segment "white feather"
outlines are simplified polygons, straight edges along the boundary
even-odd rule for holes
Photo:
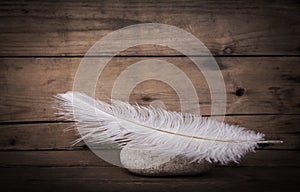
[[[59,114],[69,119],[75,118],[77,128],[82,136],[76,142],[83,140],[92,144],[105,143],[116,143],[121,147],[125,145],[147,149],[170,152],[185,156],[191,159],[191,161],[199,161],[205,159],[211,162],[218,162],[225,164],[231,161],[238,162],[242,156],[249,152],[253,152],[257,146],[257,142],[262,141],[264,137],[264,134],[254,132],[235,125],[230,125],[211,119],[203,117],[197,114],[184,114],[176,112],[171,112],[160,108],[135,106],[119,101],[113,101],[111,105],[92,98],[82,93],[74,92],[68,92],[66,93],[57,95]]]

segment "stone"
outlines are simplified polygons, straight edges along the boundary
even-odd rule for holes
[[[205,173],[213,167],[213,164],[205,160],[198,162],[191,162],[191,160],[185,157],[181,156],[177,156],[171,153],[169,153],[158,151],[144,149],[125,147],[120,151],[120,160],[123,166],[128,170],[134,174],[138,175],[149,176],[164,176],[197,175]]]

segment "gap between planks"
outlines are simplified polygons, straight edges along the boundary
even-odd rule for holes
[[[0,167],[116,167],[106,162],[89,150],[75,150],[71,151],[0,151]],[[233,163],[226,165],[217,165],[215,166],[246,167],[300,167],[299,163],[300,161],[300,151],[287,151],[265,150],[259,150],[255,153],[250,153],[246,154],[246,156],[242,158],[239,164]],[[106,152],[104,150],[103,154]]]

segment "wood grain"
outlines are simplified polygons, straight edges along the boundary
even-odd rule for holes
[[[72,150],[68,151],[0,151],[0,166],[3,167],[76,167],[74,166],[81,167],[114,167],[114,166],[106,162],[97,156],[90,150]],[[260,167],[299,167],[300,155],[300,151],[273,150],[259,150],[255,153],[249,153],[243,158],[239,164],[233,163],[226,166]]]
[[[0,56],[82,56],[97,41],[111,32],[129,25],[144,23],[162,23],[176,26],[189,32],[204,42],[213,54],[220,55],[300,55],[300,30],[298,13],[300,9],[299,2],[295,0],[270,2],[266,1],[253,1],[249,2],[233,1],[220,2],[215,0],[195,1],[197,0],[185,1],[153,1],[141,2],[136,0],[130,1],[100,1],[94,0],[90,1],[69,0],[65,1],[26,1],[22,2],[16,1],[1,1],[0,8]],[[143,46],[141,47],[134,47],[120,54],[123,55],[178,55],[176,51],[156,46]]]
[[[300,5],[298,0],[276,1],[247,1],[187,0],[153,1],[87,0],[44,1],[32,0],[28,1],[2,0],[0,4],[0,179],[1,191],[141,191],[147,192],[160,191],[187,191],[191,192],[202,191],[299,191],[299,182],[300,140],[299,136],[300,112],[300,66],[300,19],[299,15]],[[59,119],[55,113],[53,95],[71,90],[77,69],[84,55],[92,45],[109,33],[127,26],[142,23],[160,23],[179,27],[200,39],[216,58],[222,72],[226,86],[227,106],[225,122],[239,125],[257,131],[265,133],[267,139],[280,139],[285,142],[281,145],[269,145],[258,149],[256,153],[247,154],[238,165],[233,163],[225,166],[218,165],[210,172],[202,176],[191,177],[152,178],[133,176],[123,169],[111,165],[98,158],[83,142],[71,147],[71,142],[78,138],[75,131],[64,132],[74,123]],[[174,64],[188,76],[196,88],[202,115],[211,115],[211,98],[207,82],[191,61],[179,52],[167,46],[151,45],[147,44],[129,48],[119,53],[116,58],[112,59],[99,78],[95,90],[97,98],[109,102],[115,81],[127,67],[136,62],[148,59],[161,59]],[[157,100],[162,101],[169,110],[180,110],[179,98],[174,89],[165,82],[150,80],[138,84],[130,94],[130,102],[142,105],[148,105]],[[170,36],[188,49],[194,49],[181,39]],[[121,42],[113,41],[109,45],[114,48],[118,48]],[[204,60],[210,57],[199,54],[193,55]],[[111,49],[106,49],[104,54],[111,55]],[[146,39],[151,42],[153,36]],[[184,82],[178,86],[185,86]],[[190,98],[183,102],[190,102]]]
[[[41,123],[39,124],[15,124],[1,125],[0,128],[1,133],[0,136],[0,149],[3,150],[67,150],[82,149],[86,148],[85,144],[82,142],[72,147],[71,143],[78,138],[75,131],[69,131],[65,132],[65,129],[69,128],[73,123]],[[300,149],[300,140],[298,132],[299,132],[299,115],[295,115],[281,116],[277,115],[269,116],[270,115],[262,116],[249,115],[251,116],[234,116],[226,117],[225,122],[237,124],[253,130],[262,132],[266,134],[266,138],[274,140],[278,139],[284,141],[284,143],[279,145],[271,145],[262,147],[265,149]]]
[[[299,78],[300,74],[299,61],[299,57],[277,57],[273,58],[267,57],[247,57],[229,58],[216,58],[219,64],[223,75],[227,91],[227,114],[300,114],[299,100],[300,96],[299,87]],[[21,121],[51,121],[57,119],[53,105],[53,96],[58,93],[62,93],[67,91],[72,90],[73,83],[76,71],[81,59],[77,58],[7,58],[0,60],[0,86],[2,91],[0,93],[0,121],[4,122]],[[165,83],[150,80],[137,85],[131,94],[130,99],[131,104],[136,102],[142,105],[148,105],[155,100],[159,100],[163,101],[169,110],[180,110],[179,99],[173,89]],[[201,114],[206,115],[210,114],[211,107],[210,92],[204,77],[190,60],[184,57],[165,57],[156,59],[165,60],[176,65],[189,77],[195,87],[200,100]],[[112,88],[117,78],[123,70],[131,64],[141,60],[150,59],[146,57],[113,58],[104,70],[99,79],[97,84],[96,91],[97,98],[109,102]],[[242,89],[242,96],[238,93]]]
[[[40,168],[26,167],[22,168],[0,168],[0,183],[3,190],[8,191],[88,191],[143,191],[147,192],[158,191],[199,191],[199,189],[206,191],[226,191],[241,190],[246,192],[259,190],[266,191],[298,191],[298,176],[300,172],[300,168],[289,168],[285,167],[281,168],[267,167],[217,167],[205,175],[194,177],[174,177],[162,178],[140,177],[132,175],[120,168],[110,167],[70,167],[50,168],[38,167]]]

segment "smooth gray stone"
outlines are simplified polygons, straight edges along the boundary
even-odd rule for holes
[[[138,175],[149,176],[165,176],[188,175],[197,175],[202,174],[206,172],[214,166],[205,160],[198,162],[192,162],[185,157],[174,156],[174,155],[163,152],[159,152],[151,150],[139,149],[124,147],[121,151],[120,155],[120,159],[123,166],[128,170],[133,173]]]

